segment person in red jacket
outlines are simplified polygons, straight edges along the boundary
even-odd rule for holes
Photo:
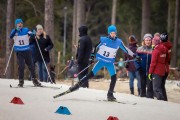
[[[165,75],[166,71],[166,59],[167,49],[163,44],[162,38],[161,36],[163,35],[160,35],[160,39],[156,39],[155,46],[153,51],[152,54],[151,64],[150,65],[148,78],[153,81],[153,86],[154,96],[159,100],[165,100],[165,98],[162,91],[162,87],[163,79]]]
[[[166,91],[165,85],[167,77],[169,73],[169,68],[171,57],[171,52],[172,44],[168,39],[168,34],[166,33],[162,33],[161,35],[161,39],[162,43],[167,49],[168,50],[166,55],[166,59],[165,63],[166,67],[166,72],[162,82],[162,91],[165,99],[163,100],[168,101]]]

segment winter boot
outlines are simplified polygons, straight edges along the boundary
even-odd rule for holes
[[[116,82],[116,74],[112,76],[111,75],[111,80],[110,85],[107,96],[108,101],[116,101],[116,99],[113,95],[114,89]]]
[[[23,87],[24,83],[24,80],[19,80],[19,84],[18,85],[19,87]]]
[[[134,95],[134,88],[130,88],[131,94]]]
[[[88,83],[88,80],[94,76],[93,72],[91,71],[88,75],[84,76],[80,81],[73,86],[68,89],[71,91],[71,92],[76,90],[83,86],[83,83],[84,85],[87,81]]]
[[[33,81],[34,86],[41,86],[41,84],[36,78],[32,78],[32,83]]]
[[[107,96],[107,100],[110,101],[116,101],[116,99],[113,94],[114,93],[110,93],[108,92]]]
[[[140,89],[138,89],[138,96],[140,96]]]

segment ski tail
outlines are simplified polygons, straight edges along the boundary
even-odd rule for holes
[[[60,97],[69,93],[74,92],[69,89],[66,91],[61,93],[54,96],[53,97],[54,99]]]

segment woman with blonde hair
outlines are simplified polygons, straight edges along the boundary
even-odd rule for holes
[[[142,60],[139,62],[135,62],[136,69],[139,71],[141,85],[140,96],[141,97],[153,98],[153,92],[152,83],[149,79],[148,81],[148,73],[151,61],[152,48],[151,44],[152,46],[152,38],[153,38],[151,34],[148,33],[144,35],[143,39],[142,46],[137,48],[136,54],[141,57]]]
[[[43,29],[42,25],[38,24],[36,27],[37,33],[36,31],[36,36],[31,37],[31,41],[34,42],[35,42],[35,61],[37,62],[38,66],[38,76],[40,81],[44,82],[48,82],[48,76],[46,68],[42,58],[43,57],[45,61],[46,65],[50,62],[50,60],[49,51],[53,48],[53,44],[50,38]],[[42,57],[41,55],[40,51],[41,52],[42,52]],[[38,42],[38,44],[36,43]],[[39,46],[37,45],[39,44]],[[36,41],[37,39],[37,42]],[[40,47],[40,50],[39,49]]]

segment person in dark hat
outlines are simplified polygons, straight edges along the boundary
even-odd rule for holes
[[[153,85],[154,96],[159,100],[165,100],[165,97],[163,93],[163,86],[162,88],[163,84],[163,79],[165,75],[167,70],[166,66],[167,52],[168,51],[166,47],[162,44],[165,39],[165,38],[167,35],[162,34],[161,33],[160,38],[158,42],[156,42],[154,49],[152,53],[152,58],[149,70],[148,78],[152,81]]]
[[[90,57],[92,50],[92,42],[89,36],[88,35],[88,30],[87,26],[82,26],[80,27],[79,28],[79,34],[80,38],[78,42],[77,55],[76,55],[78,66],[78,72],[82,71],[82,70],[88,66]],[[87,69],[81,73],[78,77],[79,80],[83,78],[87,73],[88,75],[88,69]],[[87,81],[80,87],[85,87],[89,88],[89,82]]]

